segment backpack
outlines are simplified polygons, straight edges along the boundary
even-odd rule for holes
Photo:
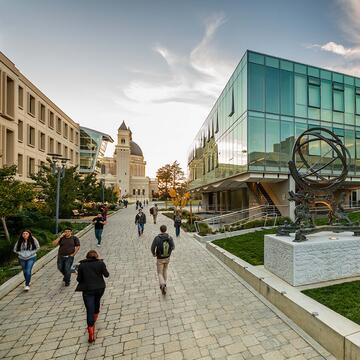
[[[154,213],[154,208],[152,208],[154,207],[150,208],[150,214],[153,215]]]
[[[162,250],[161,257],[165,258],[170,256],[170,247],[169,238],[167,238],[163,240],[162,246]]]

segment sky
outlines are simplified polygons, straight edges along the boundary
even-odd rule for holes
[[[118,128],[124,120],[133,132],[133,139],[142,148],[147,164],[147,176],[154,177],[158,168],[176,160],[187,170],[187,152],[197,132],[245,51],[249,49],[309,64],[360,76],[360,0],[180,0],[0,0],[1,13],[0,32],[0,49],[18,68],[29,79],[78,124],[110,134],[116,142]],[[115,148],[111,144],[106,152],[110,157]]]

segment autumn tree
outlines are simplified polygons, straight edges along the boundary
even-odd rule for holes
[[[159,195],[162,197],[167,197],[170,189],[175,189],[176,191],[183,187],[184,179],[184,172],[181,168],[179,162],[175,161],[171,164],[167,164],[162,167],[158,169],[156,177],[158,182]]]

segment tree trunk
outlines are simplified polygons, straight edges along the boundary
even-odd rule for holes
[[[11,240],[10,242],[10,237],[6,222],[6,218],[5,217],[1,217],[1,220],[5,234],[6,239],[10,244]]]

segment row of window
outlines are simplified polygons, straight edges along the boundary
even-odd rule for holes
[[[145,195],[145,189],[142,189],[142,192],[141,189],[133,189],[133,195]]]
[[[38,101],[38,119],[41,123],[46,124],[46,120],[50,129],[56,130],[57,133],[62,134],[64,138],[68,139],[78,145],[78,139],[79,133],[70,126],[58,116],[55,116],[55,113],[51,109],[46,110],[46,106],[42,102]],[[31,94],[27,92],[27,113],[36,118],[36,101],[35,97]],[[18,104],[19,108],[23,109],[24,90],[20,85],[18,88]],[[56,122],[54,121],[56,117]]]

